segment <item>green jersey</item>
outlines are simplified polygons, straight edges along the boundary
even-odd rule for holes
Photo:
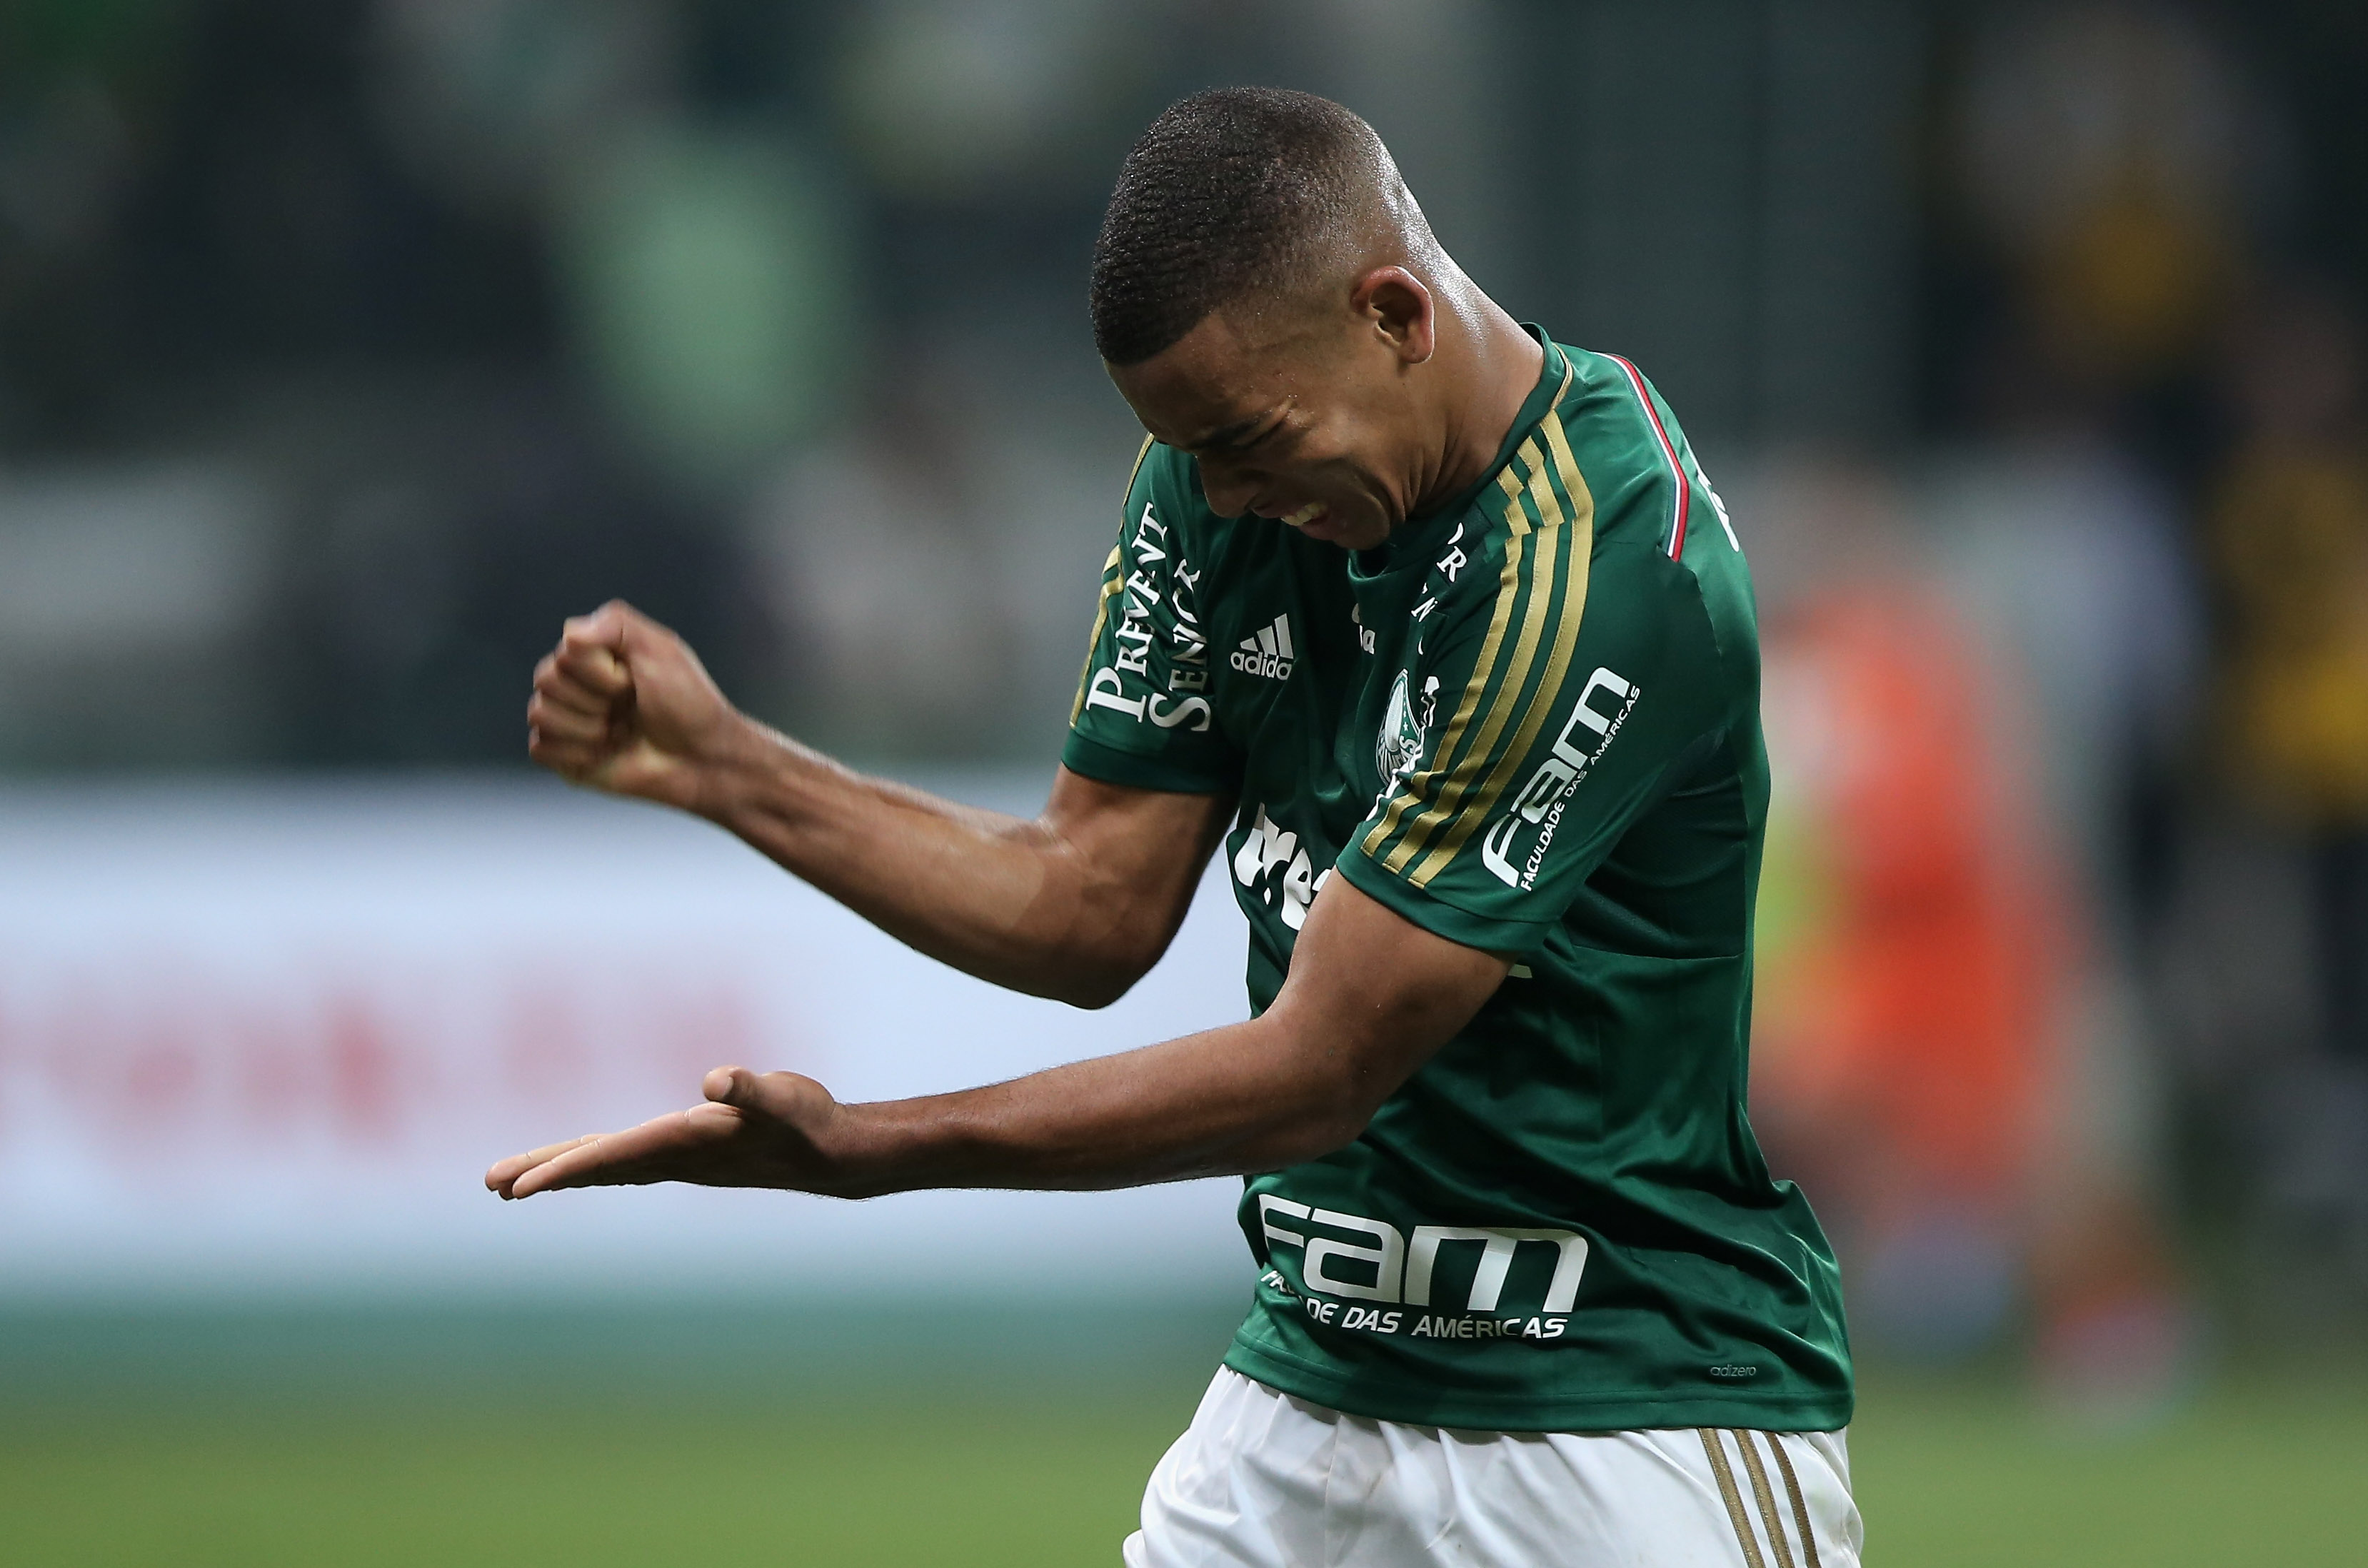
[[[1316,891],[1335,874],[1431,933],[1518,960],[1492,1000],[1338,1152],[1247,1181],[1239,1218],[1262,1272],[1226,1364],[1288,1394],[1378,1419],[1488,1429],[1574,1430],[1690,1426],[1835,1430],[1850,1419],[1852,1387],[1834,1258],[1803,1198],[1769,1174],[1745,1115],[1753,910],[1769,783],[1758,715],[1759,649],[1748,572],[1725,513],[1665,404],[1626,360],[1545,343],[1543,372],[1485,480],[1372,551],[1352,554],[1265,519],[1213,515],[1190,457],[1154,443],[1137,460],[1064,757],[1075,772],[1121,785],[1236,798],[1227,858],[1250,929],[1247,983],[1254,1009],[1271,1004]]]

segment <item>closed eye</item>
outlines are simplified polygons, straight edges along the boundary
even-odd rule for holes
[[[1263,419],[1251,421],[1213,433],[1196,449],[1201,453],[1234,455],[1246,454],[1266,444],[1289,426],[1290,407],[1287,403]]]
[[[1286,415],[1276,419],[1256,433],[1234,443],[1229,449],[1237,452],[1247,452],[1268,445],[1289,428],[1289,421]]]

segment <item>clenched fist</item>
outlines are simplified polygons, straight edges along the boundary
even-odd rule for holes
[[[528,711],[529,756],[573,782],[692,810],[700,807],[703,770],[718,760],[746,722],[727,701],[689,647],[675,633],[621,601],[612,600],[590,615],[568,619],[558,646],[537,665]]]

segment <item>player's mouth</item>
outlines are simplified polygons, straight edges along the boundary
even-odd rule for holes
[[[1282,517],[1280,520],[1287,526],[1296,528],[1304,528],[1328,515],[1328,506],[1319,502],[1311,502]]]

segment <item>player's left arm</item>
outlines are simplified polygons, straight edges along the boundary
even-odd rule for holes
[[[1338,878],[1329,879],[1312,908],[1281,993],[1264,1015],[1245,1022],[964,1092],[891,1102],[841,1105],[817,1082],[797,1074],[719,1067],[705,1078],[705,1103],[620,1132],[583,1138],[505,1159],[487,1172],[487,1186],[507,1199],[573,1187],[680,1181],[710,1186],[777,1187],[856,1198],[920,1188],[1092,1189],[1273,1170],[1327,1153],[1356,1138],[1383,1102],[1475,1014],[1507,976],[1508,960],[1426,931]]]

